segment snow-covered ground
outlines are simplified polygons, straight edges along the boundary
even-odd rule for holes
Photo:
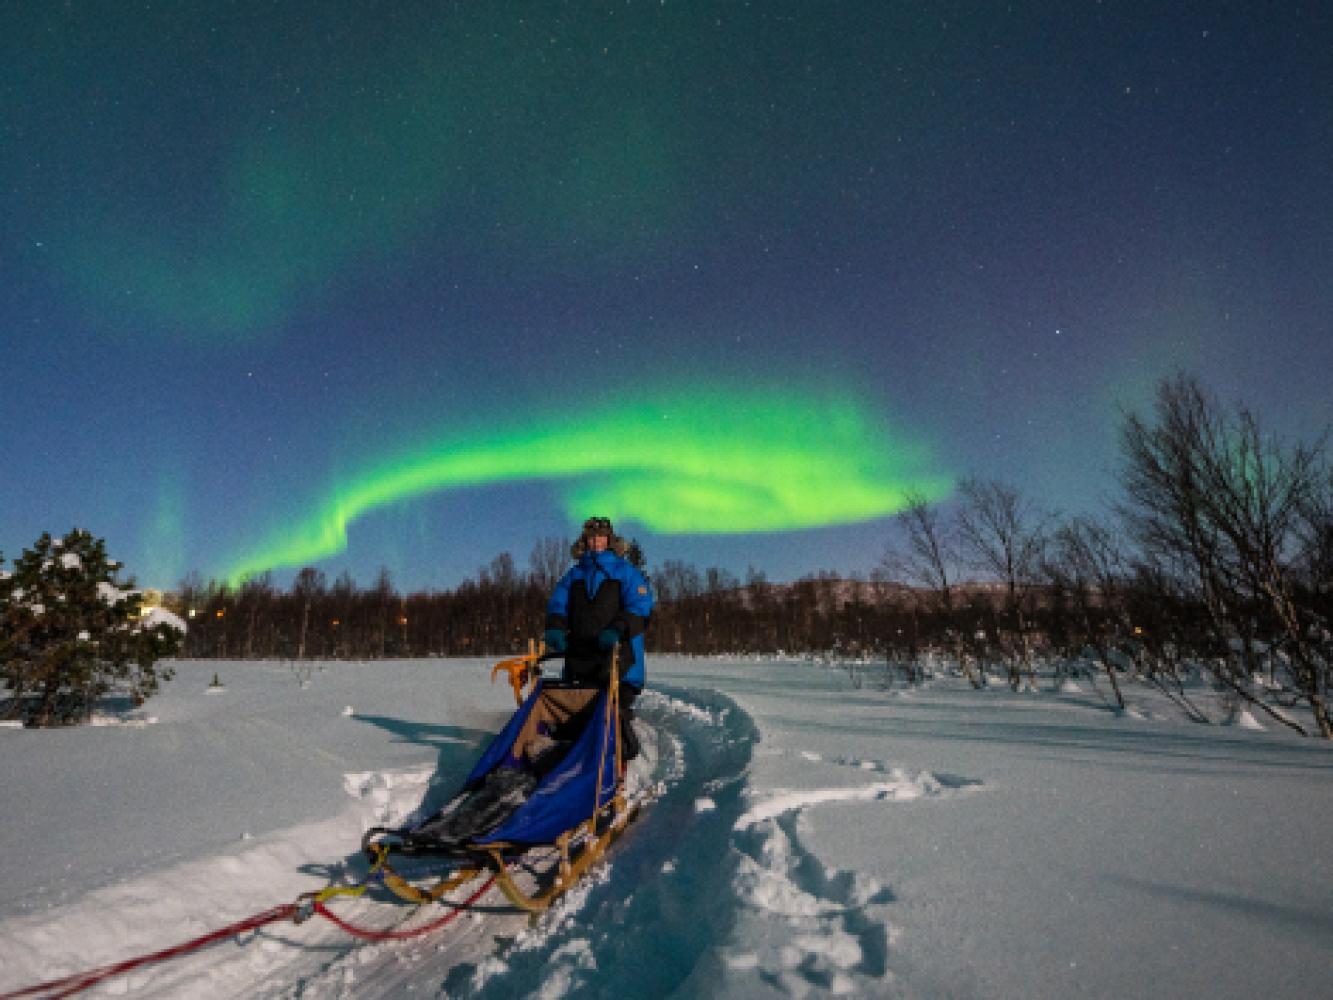
[[[643,772],[665,790],[588,882],[536,921],[513,912],[496,890],[439,933],[397,944],[359,943],[323,920],[277,924],[105,983],[88,995],[245,997],[802,995],[1000,997],[1132,996],[1299,997],[1325,994],[1333,958],[1333,747],[1265,725],[1203,726],[1185,722],[1167,701],[1131,683],[1132,713],[1112,715],[1087,679],[1021,694],[938,676],[921,688],[884,687],[872,669],[854,686],[846,669],[807,661],[653,658],[640,714],[647,745]],[[365,871],[357,847],[362,830],[442,803],[513,708],[507,686],[489,686],[489,660],[308,664],[180,662],[177,677],[142,710],[111,712],[101,726],[49,731],[1,729],[0,992],[169,946]],[[436,917],[375,892],[329,904],[343,917],[372,927],[411,926]]]

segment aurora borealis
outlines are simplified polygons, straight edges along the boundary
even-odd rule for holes
[[[1112,491],[1116,419],[1163,375],[1184,366],[1224,396],[1249,401],[1282,433],[1308,435],[1330,419],[1333,300],[1333,29],[1318,10],[1299,5],[1071,3],[530,3],[176,3],[143,7],[77,1],[13,5],[0,45],[0,551],[11,557],[45,530],[91,529],[143,582],[168,587],[189,571],[219,578],[310,563],[366,581],[386,565],[402,587],[451,586],[505,548],[522,562],[537,536],[566,535],[587,513],[607,514],[644,543],[650,562],[679,558],[787,578],[825,568],[864,573],[875,564],[905,490],[945,499],[960,475],[1004,476],[1054,508],[1087,509]]]
[[[629,517],[650,531],[667,534],[709,534],[789,531],[881,517],[900,510],[908,492],[933,500],[947,497],[951,485],[944,477],[912,472],[912,448],[896,447],[870,433],[853,402],[794,399],[782,391],[764,393],[743,389],[713,395],[693,393],[651,400],[607,401],[603,409],[541,421],[531,429],[480,441],[450,442],[365,472],[332,492],[332,498],[306,523],[284,531],[229,571],[231,581],[274,567],[300,566],[345,550],[348,525],[362,514],[390,503],[449,488],[526,480],[567,480],[563,508],[573,523],[583,510],[597,510],[616,518]]]

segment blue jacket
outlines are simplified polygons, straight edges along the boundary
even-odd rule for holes
[[[642,573],[627,560],[609,550],[601,553],[586,551],[557,584],[547,605],[547,627],[568,630],[568,645],[565,663],[565,678],[572,680],[604,680],[610,655],[598,647],[597,637],[606,628],[618,629],[622,637],[618,656],[622,679],[641,690],[645,682],[643,634],[654,603],[650,587]]]

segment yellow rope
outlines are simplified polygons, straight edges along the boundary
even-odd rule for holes
[[[378,872],[387,867],[389,849],[381,844],[375,844],[370,846],[377,854],[364,880],[356,886],[330,886],[314,894],[310,898],[315,902],[323,902],[336,896],[350,896],[357,897],[363,895],[367,891],[370,881]]]

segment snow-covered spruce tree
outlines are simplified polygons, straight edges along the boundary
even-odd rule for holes
[[[0,679],[8,690],[8,699],[0,702],[0,717],[20,718],[33,727],[86,722],[97,699],[119,688],[137,704],[152,695],[174,672],[157,667],[156,660],[177,653],[182,639],[181,625],[171,621],[140,620],[141,599],[130,583],[118,582],[119,564],[108,558],[104,540],[77,528],[58,540],[45,533],[15,561],[13,573],[0,580]]]

